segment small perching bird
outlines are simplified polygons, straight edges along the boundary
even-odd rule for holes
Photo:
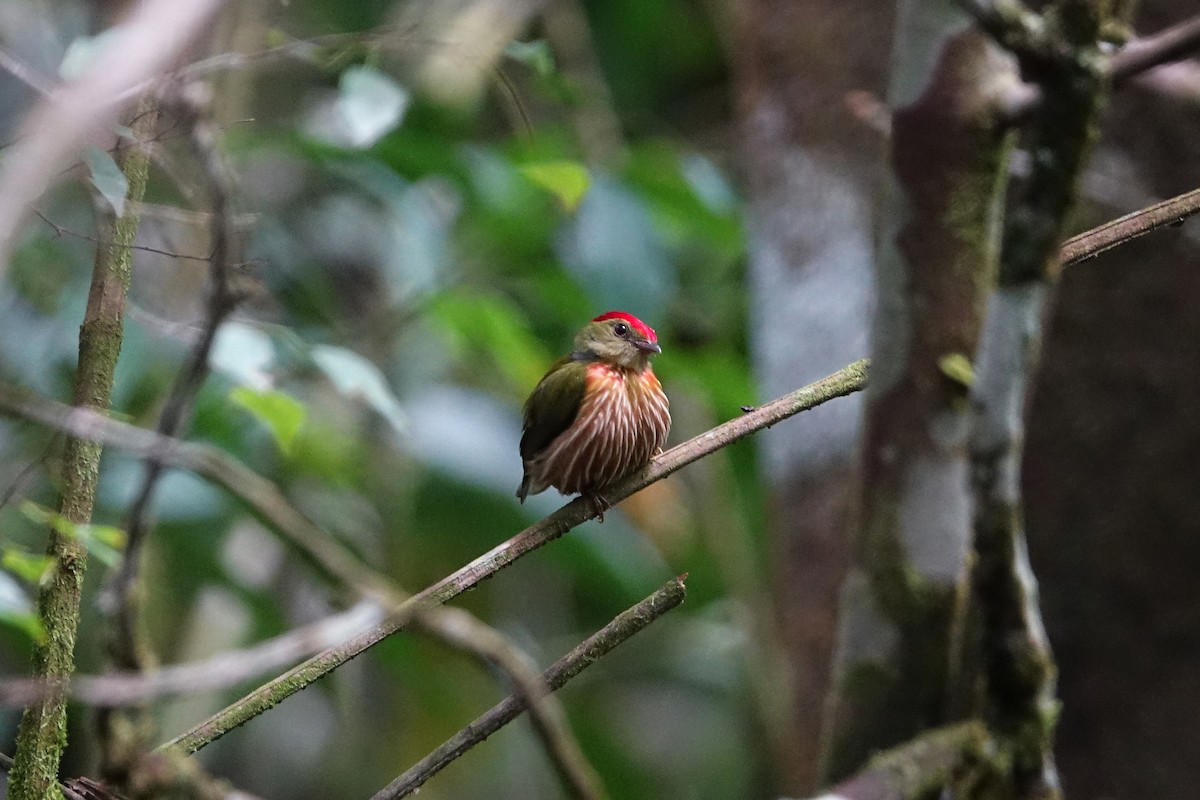
[[[554,363],[532,392],[524,407],[524,423],[520,449],[525,474],[516,493],[522,504],[526,497],[552,486],[565,495],[579,493],[593,501],[601,521],[609,505],[602,493],[643,466],[664,447],[670,426],[669,402],[648,360],[661,351],[655,332],[639,319],[625,312],[611,311],[596,317],[575,336],[573,351]]]

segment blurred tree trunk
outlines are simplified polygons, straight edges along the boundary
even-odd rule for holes
[[[872,374],[867,396],[863,486],[853,562],[843,592],[834,683],[824,740],[822,778],[833,781],[849,776],[875,751],[896,745],[965,711],[954,699],[952,655],[960,649],[972,528],[967,447],[971,361],[979,344],[987,298],[995,276],[1010,137],[1004,111],[1018,83],[1015,61],[974,28],[953,3],[902,2],[898,16],[890,103],[894,110],[891,155],[894,183],[883,194],[878,225],[877,262],[878,303],[872,349]]]
[[[1200,492],[1196,492],[1196,466],[1200,461],[1200,369],[1200,222],[1194,221],[1129,244],[1065,271],[1048,325],[1042,369],[1031,407],[1023,476],[1032,563],[1040,580],[1047,629],[1060,665],[1059,693],[1063,706],[1056,757],[1071,800],[1135,796],[1187,800],[1200,782],[1200,741],[1194,734],[1196,709],[1200,707],[1200,604],[1196,600],[1196,570],[1200,560]],[[1083,187],[1086,205],[1074,227],[1080,230],[1200,185],[1200,91],[1188,99],[1162,92],[1153,73],[1116,91],[1103,121],[1102,135]],[[1143,0],[1135,28],[1149,35],[1200,11],[1196,3]]]
[[[1192,540],[1200,514],[1190,475],[1200,451],[1200,422],[1186,399],[1195,396],[1193,330],[1200,280],[1178,266],[1194,258],[1200,242],[1190,229],[1133,245],[1069,273],[1053,317],[1047,362],[1033,410],[1024,473],[1034,563],[1042,574],[1050,630],[1064,664],[1062,761],[1068,788],[1087,798],[1145,790],[1150,780],[1155,797],[1190,797],[1200,756],[1186,720],[1200,695],[1195,603],[1189,602]],[[853,280],[867,260],[852,219],[864,217],[879,141],[846,111],[848,90],[879,87],[887,52],[876,10],[808,3],[799,8],[762,1],[745,4],[738,76],[753,220],[751,264],[758,324],[756,352],[767,387],[783,386],[825,355],[845,361],[848,347],[860,346],[869,291]],[[819,435],[798,425],[767,444],[775,493],[777,593],[782,627],[792,653],[796,746],[789,784],[801,790],[813,780],[812,732],[819,724],[834,609],[830,591],[845,568],[844,538],[854,421],[837,417],[823,420]],[[1105,210],[1088,216],[1095,223],[1200,184],[1194,141],[1200,122],[1195,106],[1141,87],[1118,97],[1101,152],[1085,186]],[[1151,34],[1186,11],[1152,4],[1138,30]]]
[[[749,202],[753,348],[764,395],[772,397],[866,355],[872,297],[870,217],[883,154],[884,135],[855,112],[854,100],[884,95],[891,35],[891,3],[873,2],[750,0],[742,5],[735,77]],[[848,513],[852,496],[861,403],[857,396],[813,411],[806,419],[779,428],[762,441],[771,483],[773,590],[781,634],[790,658],[790,687],[779,687],[789,701],[778,705],[785,731],[778,760],[783,787],[800,794],[816,786],[819,737],[836,631],[837,597],[849,552]]]

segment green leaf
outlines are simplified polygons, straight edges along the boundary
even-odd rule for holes
[[[36,523],[49,526],[60,535],[77,539],[84,543],[89,553],[108,567],[115,566],[120,560],[120,552],[126,544],[127,536],[124,530],[113,526],[75,523],[60,514],[30,501],[26,501],[21,504],[20,511],[28,518]]]
[[[529,67],[539,76],[544,78],[553,75],[556,69],[553,54],[549,44],[544,40],[535,40],[527,42],[512,41],[505,49],[505,55]]]
[[[127,536],[124,530],[113,526],[90,524],[74,524],[73,529],[74,535],[84,543],[90,555],[105,565],[111,568],[117,566],[121,559],[121,552],[124,548],[127,540]],[[61,522],[71,525],[65,518],[57,517]]]
[[[3,547],[3,553],[0,557],[0,566],[29,583],[39,585],[53,566],[55,559],[50,555],[30,553],[21,548],[9,545]]]
[[[229,394],[230,400],[248,411],[268,428],[283,454],[290,454],[293,441],[305,421],[307,412],[303,404],[294,398],[282,392],[272,390],[260,391],[245,387],[236,387]]]
[[[369,66],[357,65],[345,70],[340,77],[338,105],[349,132],[350,143],[356,147],[363,148],[371,146],[400,123],[410,103],[410,93],[385,74]]]
[[[77,535],[90,544],[99,544],[115,550],[123,550],[127,541],[126,532],[121,528],[114,526],[90,524],[75,526]]]
[[[117,217],[123,214],[125,200],[128,192],[128,182],[122,170],[105,150],[92,146],[87,151],[86,159],[91,175],[91,182],[112,208]]]
[[[382,372],[371,362],[361,355],[340,347],[320,345],[313,348],[311,357],[317,366],[343,395],[362,399],[383,416],[399,434],[407,434],[406,417],[398,400],[388,385]]]
[[[46,632],[38,616],[34,611],[33,604],[25,590],[11,575],[0,572],[0,623],[17,629],[26,634],[30,639],[39,644],[46,640]],[[6,550],[5,561],[9,560]],[[48,556],[43,557],[52,560]]]
[[[453,360],[476,367],[473,371],[504,376],[514,392],[524,395],[537,383],[552,358],[529,328],[520,308],[503,296],[470,292],[452,292],[439,297],[431,306],[431,312],[453,349]],[[475,365],[470,360],[476,353],[484,357],[483,364]]]
[[[566,210],[573,211],[579,206],[591,183],[587,168],[578,162],[563,160],[528,164],[521,166],[518,170],[531,181],[554,194]]]
[[[967,357],[959,352],[942,355],[938,360],[938,366],[943,375],[964,387],[970,387],[974,379],[973,365]]]
[[[53,521],[57,514],[49,509],[29,500],[21,502],[20,509],[21,513],[36,524],[48,526],[53,526]]]
[[[0,609],[0,624],[4,624],[17,629],[28,636],[31,640],[38,644],[43,644],[46,640],[46,632],[38,616],[32,612],[19,612]]]

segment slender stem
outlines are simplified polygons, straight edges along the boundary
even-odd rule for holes
[[[683,602],[686,592],[684,575],[669,582],[641,602],[622,613],[543,672],[541,678],[551,691],[556,691],[581,672],[658,618]],[[521,714],[526,708],[524,700],[515,693],[487,711],[373,796],[371,800],[393,800],[411,795],[439,771]]]
[[[536,664],[530,656],[514,646],[500,633],[462,609],[441,607],[427,610],[417,615],[414,621],[417,627],[433,634],[440,640],[473,656],[484,663],[496,665],[506,673],[523,705],[530,710],[534,728],[570,795],[577,800],[602,800],[607,797],[599,776],[584,755],[567,722],[565,712],[537,670]]]
[[[226,651],[199,661],[176,664],[139,672],[111,672],[101,675],[73,675],[69,690],[70,697],[77,702],[96,707],[112,707],[137,704],[160,698],[223,689],[266,675],[345,640],[384,617],[384,609],[376,602],[363,600],[348,609],[242,649]],[[50,690],[45,681],[34,678],[1,678],[0,683],[0,706],[23,706],[34,702]]]
[[[1111,221],[1069,239],[1062,245],[1058,255],[1061,266],[1069,266],[1096,256],[1108,250],[1163,227],[1181,224],[1187,217],[1200,213],[1200,189],[1196,189]]]
[[[594,504],[578,498],[399,606],[388,620],[339,647],[328,649],[256,690],[159,748],[192,753],[265,711],[407,625],[414,612],[443,603],[474,586],[526,554],[555,539],[595,515]],[[704,433],[656,457],[646,470],[622,482],[607,497],[614,503],[689,464],[759,430],[828,401],[860,390],[866,386],[868,365],[865,360],[850,365],[835,373]]]
[[[133,128],[136,144],[121,155],[121,166],[128,184],[128,198],[134,200],[123,216],[106,222],[112,244],[97,247],[91,288],[80,334],[79,359],[74,392],[75,405],[107,410],[110,403],[116,366],[122,343],[124,307],[131,276],[131,250],[127,247],[135,241],[139,222],[135,209],[145,192],[150,162],[144,144],[152,136],[157,117],[145,99],[136,113]],[[74,667],[74,651],[87,553],[83,540],[52,529],[47,552],[57,561],[51,576],[38,593],[38,614],[48,635],[35,652],[35,676],[64,687]],[[49,692],[25,710],[20,726],[15,762],[10,778],[10,795],[17,800],[41,798],[57,791],[57,771],[67,737],[66,691]],[[90,523],[94,504],[102,445],[94,440],[72,436],[66,440],[61,476],[63,485],[60,514],[72,523]]]

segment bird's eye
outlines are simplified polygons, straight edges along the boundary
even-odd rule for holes
[[[617,323],[613,329],[615,334],[619,336],[623,336],[627,335],[629,331],[629,327],[624,323]]]

